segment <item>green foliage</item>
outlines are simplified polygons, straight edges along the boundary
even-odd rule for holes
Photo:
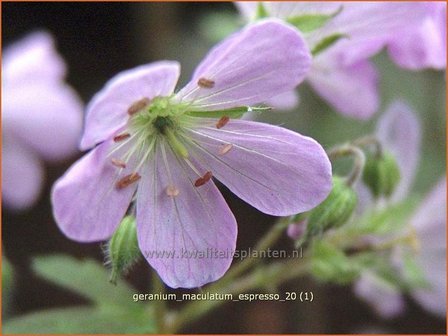
[[[338,33],[336,33],[326,37],[321,40],[315,45],[311,51],[312,55],[315,56],[319,54],[321,52],[327,49],[333,45],[342,38],[347,38],[347,35]]]
[[[406,253],[403,258],[403,269],[402,271],[403,275],[402,277],[404,282],[409,289],[418,288],[430,288],[430,285],[427,280],[421,267],[417,262],[413,253]]]
[[[33,263],[33,268],[39,276],[55,284],[68,289],[84,297],[93,303],[89,306],[66,308],[55,308],[44,311],[27,314],[4,321],[3,333],[155,333],[152,308],[133,301],[135,290],[122,282],[115,286],[108,282],[108,273],[104,266],[97,262],[92,260],[79,261],[67,256],[47,256],[36,258]]]
[[[288,17],[287,22],[293,25],[302,32],[307,33],[323,27],[326,23],[337,15],[342,11],[342,5],[335,13],[329,14],[308,14],[296,16]]]
[[[258,2],[256,12],[256,17],[255,15],[256,20],[259,19],[261,19],[269,17],[269,15],[263,3],[262,2]]]

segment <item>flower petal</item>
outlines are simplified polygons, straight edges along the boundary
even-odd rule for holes
[[[264,102],[270,98],[294,88],[302,81],[310,68],[311,56],[304,40],[296,29],[277,20],[265,20],[258,23],[251,25],[217,45],[205,58],[200,64],[194,74],[192,79],[176,96],[179,100],[192,103],[196,109],[214,110],[254,104]],[[198,81],[203,78],[213,82],[212,87],[199,86]]]
[[[163,142],[157,147],[153,159],[143,173],[142,180],[138,187],[137,208],[137,230],[140,249],[147,260],[167,285],[174,288],[182,287],[187,288],[199,287],[221,277],[229,267],[231,262],[236,243],[237,228],[235,219],[215,184],[211,180],[201,187],[195,187],[194,183],[198,176],[174,155],[169,146]],[[173,187],[172,193],[178,192],[178,196],[169,196],[167,190],[169,186]],[[195,162],[198,169],[202,168]]]
[[[111,141],[107,141],[97,147],[87,154],[72,166],[55,184],[52,191],[53,214],[59,227],[66,236],[73,240],[84,242],[100,241],[110,238],[124,216],[130,203],[136,188],[136,183],[119,190],[114,186],[118,180],[118,168],[112,165],[108,156],[111,146]],[[123,176],[133,171],[128,167],[122,172]]]
[[[82,113],[83,107],[79,98],[71,88],[61,82],[57,83],[45,82],[43,78],[39,83],[35,82],[25,83],[21,85],[9,85],[3,90],[2,111],[2,117],[3,127],[13,132],[14,136],[49,160],[58,160],[76,153],[82,128]]]
[[[421,25],[416,26],[399,35],[389,46],[388,50],[391,57],[399,66],[409,69],[418,70],[429,67],[437,69],[442,69],[446,67],[446,2],[435,2],[433,3],[425,3],[428,11],[428,15]]]
[[[279,110],[286,111],[292,110],[298,106],[300,101],[299,93],[295,90],[291,90],[283,93],[279,95],[273,97],[266,101],[267,105]]]
[[[368,58],[374,55],[397,35],[415,25],[419,25],[423,19],[425,14],[424,8],[422,3],[399,2],[354,2],[350,3],[343,3],[343,8],[342,12],[329,21],[323,28],[316,31],[307,36],[307,41],[310,43],[311,49],[323,38],[337,33],[347,35],[349,38],[341,39],[327,51],[332,53],[332,58],[337,58],[342,65],[346,66]]]
[[[2,83],[14,84],[18,85],[25,83],[29,83],[32,81],[39,83],[42,81],[47,82],[59,82],[65,76],[66,68],[63,60],[57,53],[54,47],[54,42],[52,36],[45,32],[41,31],[30,34],[18,42],[9,47],[4,51],[2,69]]]
[[[261,211],[273,215],[284,216],[304,212],[316,206],[326,198],[332,186],[331,177],[331,165],[324,150],[316,141],[280,127],[254,122],[242,120],[232,120],[220,130],[215,127],[216,121],[209,119],[203,119],[206,124],[190,130],[188,136],[195,145],[192,149],[202,163],[212,172],[214,176],[228,187],[236,195]]]
[[[81,149],[88,149],[94,146],[94,145],[107,139],[126,124],[129,116],[127,112],[130,106],[134,103],[144,98],[152,99],[157,96],[168,96],[172,94],[176,85],[180,71],[180,66],[177,62],[171,61],[161,61],[137,67],[133,69],[121,72],[109,81],[103,89],[93,97],[87,108],[87,112],[85,128],[85,132],[81,141]]]
[[[317,59],[312,71],[308,78],[309,82],[314,89],[321,96],[338,111],[347,116],[360,119],[368,119],[377,111],[379,104],[378,81],[378,74],[374,66],[369,61],[362,61],[346,67],[338,66],[326,58]]]
[[[38,197],[42,187],[44,177],[43,168],[39,160],[32,151],[27,148],[11,137],[7,137],[8,140],[4,139],[2,147],[2,199],[7,207],[18,210],[28,208],[34,204]]]
[[[408,194],[413,182],[420,156],[421,132],[420,125],[414,111],[406,104],[400,101],[394,101],[388,108],[382,117],[378,121],[376,133],[381,142],[383,143],[386,150],[390,151],[397,161],[400,171],[400,182],[396,190],[392,196],[391,200],[395,202],[402,200]]]
[[[418,289],[412,292],[415,299],[421,303],[428,310],[441,316],[446,316],[446,176],[436,186],[425,199],[412,219],[412,223],[416,230],[421,246],[421,252],[417,257],[417,261],[421,266],[427,279],[431,286],[429,289]]]

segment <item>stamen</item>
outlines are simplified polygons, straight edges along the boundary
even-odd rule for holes
[[[136,172],[133,173],[128,175],[127,175],[121,179],[116,183],[116,187],[119,189],[122,189],[126,187],[139,180],[142,177]]]
[[[128,133],[123,133],[118,135],[113,138],[114,142],[119,142],[126,139],[130,137],[130,134]]]
[[[230,144],[226,144],[222,146],[219,152],[219,155],[224,155],[226,154],[232,149],[233,145],[229,143]]]
[[[213,88],[215,83],[214,81],[206,78],[204,78],[203,77],[199,79],[197,83],[199,87],[206,88]]]
[[[174,197],[178,196],[180,193],[179,189],[178,189],[173,185],[169,185],[166,190],[166,192],[167,196]]]
[[[127,113],[131,116],[138,112],[150,104],[150,100],[146,97],[142,99],[135,102],[129,107]]]
[[[219,120],[216,124],[216,129],[217,127],[219,129],[223,127],[229,122],[230,118],[228,116],[224,116],[219,119]]]
[[[212,177],[213,176],[211,171],[207,171],[204,175],[196,180],[194,185],[196,186],[194,187],[199,187],[203,185],[209,181]]]
[[[117,167],[122,168],[126,168],[126,163],[123,161],[119,159],[112,158],[111,161],[112,164]]]

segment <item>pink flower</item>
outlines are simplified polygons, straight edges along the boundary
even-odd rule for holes
[[[237,228],[235,219],[211,177],[220,181],[239,197],[263,212],[282,217],[311,209],[325,199],[331,188],[331,167],[324,150],[314,140],[279,127],[237,119],[232,116],[257,108],[255,104],[292,89],[302,81],[310,66],[311,57],[303,39],[296,30],[275,20],[268,20],[250,26],[214,47],[197,68],[190,82],[177,93],[173,93],[179,76],[180,68],[178,62],[164,61],[145,65],[116,75],[93,99],[88,107],[85,132],[81,142],[83,150],[97,146],[74,165],[54,186],[52,196],[55,217],[60,228],[69,238],[83,242],[100,241],[110,238],[131,205],[135,203],[138,241],[142,253],[166,284],[172,287],[197,287],[220,278],[229,268],[236,243]]]
[[[55,161],[63,159],[75,153],[82,126],[82,105],[78,97],[72,89],[63,82],[66,70],[64,62],[54,49],[53,39],[48,33],[38,32],[30,35],[5,50],[3,54],[2,77],[2,122],[3,126],[2,169],[2,188],[3,200],[8,207],[15,209],[21,209],[29,207],[35,202],[39,195],[42,186],[44,174],[42,160]]]

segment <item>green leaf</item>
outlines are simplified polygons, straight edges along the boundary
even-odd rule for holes
[[[321,52],[325,50],[334,44],[342,38],[346,38],[349,37],[345,34],[335,33],[324,38],[317,43],[311,51],[312,55],[315,56]]]
[[[422,267],[415,261],[415,255],[411,253],[407,253],[403,258],[403,280],[406,285],[409,289],[418,288],[430,288],[430,284],[427,280],[424,273]]]
[[[368,211],[357,221],[353,221],[351,229],[352,229],[361,233],[362,234],[369,234],[384,235],[399,231],[407,224],[410,216],[415,209],[418,201],[414,198],[410,198],[402,202],[388,206],[388,207],[381,210],[374,210]]]
[[[215,118],[220,118],[224,116],[228,116],[230,118],[234,118],[234,119],[242,117],[246,112],[261,112],[266,111],[272,109],[269,107],[252,107],[245,106],[241,107],[237,107],[228,109],[211,111],[191,111],[187,112],[187,114],[194,117]]]
[[[266,18],[270,16],[269,15],[263,3],[262,2],[258,2],[257,6],[255,20]]]
[[[33,262],[33,269],[39,276],[47,280],[77,293],[99,305],[109,305],[132,308],[136,306],[132,299],[132,295],[136,291],[121,281],[118,285],[114,285],[109,282],[109,276],[108,271],[105,266],[98,262],[93,260],[79,260],[66,256],[59,255],[57,256],[46,256],[35,258]]]
[[[311,269],[312,274],[318,279],[322,281],[334,282],[340,284],[345,284],[351,282],[358,277],[361,269],[361,266],[352,259],[347,256],[339,249],[325,241],[314,242],[312,250]]]
[[[329,14],[308,14],[290,17],[287,18],[287,22],[293,25],[302,32],[307,33],[323,27],[326,23],[337,15],[342,11],[343,7],[341,6],[336,12]]]
[[[138,312],[134,311],[126,311],[126,309],[104,310],[88,307],[77,307],[75,308],[70,308],[52,309],[44,311],[32,313],[10,319],[4,322],[2,329],[4,334],[70,334],[76,333],[91,334],[103,333],[101,334],[134,333],[155,333],[153,317],[152,313],[142,309]]]

